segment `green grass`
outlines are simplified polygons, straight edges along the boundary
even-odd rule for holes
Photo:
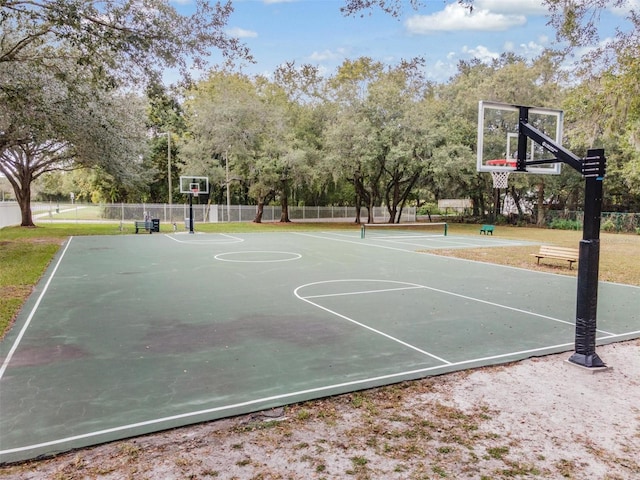
[[[121,230],[120,223],[49,223],[45,221],[34,228],[10,227],[0,229],[0,330],[2,337],[37,282],[64,241],[71,236],[96,235],[117,235],[134,233],[133,222],[124,223]],[[601,235],[600,280],[636,285],[640,285],[640,235],[603,233]],[[538,250],[537,246],[519,247],[466,249],[431,251],[437,254],[552,272],[567,275],[577,275],[577,269],[569,270],[565,262],[545,261],[539,267],[531,254]],[[360,230],[354,223],[286,223],[272,222],[260,224],[240,223],[196,224],[197,231],[212,233],[245,233],[291,231],[322,231],[338,229]],[[571,247],[578,247],[582,232],[559,230],[497,226],[493,236],[500,238],[520,240]],[[479,235],[479,225],[450,224],[449,235]],[[161,224],[161,232],[173,232],[172,225]]]

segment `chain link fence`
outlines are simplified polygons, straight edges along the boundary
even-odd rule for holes
[[[33,204],[34,219],[38,222],[54,221],[101,222],[130,222],[148,219],[157,219],[162,223],[181,224],[189,219],[189,205],[185,204],[104,204],[100,205],[86,204]],[[224,222],[251,222],[256,218],[257,206],[237,205],[220,205],[194,204],[192,208],[195,222],[213,223]],[[289,219],[293,221],[302,221],[353,222],[356,217],[356,208],[345,206],[324,207],[310,206],[289,206]],[[262,221],[267,222],[279,221],[282,213],[281,206],[264,206]],[[374,222],[381,223],[388,222],[389,216],[386,207],[374,207]],[[403,209],[402,222],[415,222],[417,217],[415,206]],[[363,221],[367,220],[367,210],[362,208],[360,214]]]
[[[603,212],[601,215],[601,231],[616,233],[635,233],[640,234],[640,213]],[[584,218],[584,212],[578,211],[568,211],[564,212],[556,211],[549,211],[546,216],[546,223],[551,228],[581,230]]]

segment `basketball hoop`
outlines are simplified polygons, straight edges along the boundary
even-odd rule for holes
[[[192,188],[191,190],[191,194],[195,197],[197,197],[199,194],[199,188],[195,187],[197,188]]]
[[[493,179],[493,189],[508,189],[508,179],[511,172],[505,171],[507,172],[499,171],[490,171]]]
[[[486,165],[495,166],[503,166],[515,168],[517,163],[518,162],[514,159],[496,159],[492,160],[486,161]]]

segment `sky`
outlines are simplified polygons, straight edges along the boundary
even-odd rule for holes
[[[548,25],[547,10],[540,0],[475,0],[472,13],[453,0],[422,0],[424,6],[415,11],[406,1],[401,18],[395,18],[377,9],[363,11],[361,16],[346,17],[339,12],[344,0],[233,0],[234,11],[229,20],[226,32],[239,39],[249,47],[257,63],[243,68],[243,73],[270,75],[280,64],[293,61],[298,65],[309,64],[319,67],[323,74],[332,75],[344,60],[368,57],[388,65],[396,65],[402,60],[421,57],[426,61],[426,77],[432,81],[445,82],[456,73],[458,61],[475,58],[487,62],[505,52],[511,52],[529,59],[536,57],[546,48],[555,46],[555,31]],[[600,27],[604,38],[614,32],[615,27],[624,24],[623,12],[611,11],[601,16]],[[177,9],[188,10],[195,0],[171,0]],[[640,9],[640,0],[627,0],[630,5]],[[211,62],[221,61],[214,53]]]

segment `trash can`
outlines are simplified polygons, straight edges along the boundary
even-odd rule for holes
[[[155,232],[160,232],[160,219],[152,219],[152,231]]]

